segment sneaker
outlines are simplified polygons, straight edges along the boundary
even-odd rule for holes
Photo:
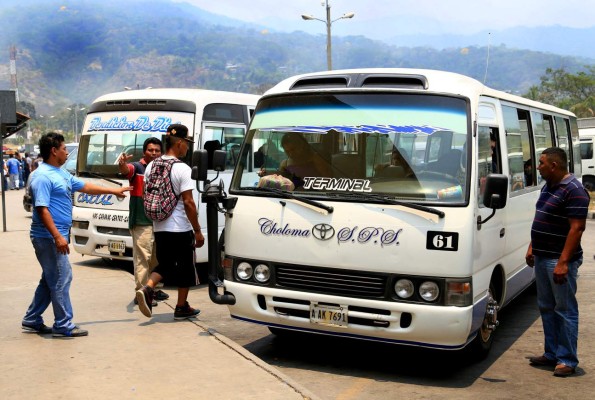
[[[157,290],[156,289],[154,298],[159,301],[161,301],[169,299],[170,296],[168,294],[161,290]]]
[[[176,306],[174,314],[174,319],[176,320],[180,320],[189,318],[197,316],[200,314],[200,310],[191,308],[188,303],[187,301],[184,306]]]
[[[152,316],[153,296],[153,292],[154,292],[152,288],[147,286],[143,286],[142,288],[136,291],[136,297],[139,307],[142,314],[149,318]]]
[[[47,326],[46,325],[42,323],[41,325],[35,326],[28,325],[24,324],[22,324],[22,328],[24,332],[42,334],[51,334],[52,332],[52,328]]]
[[[158,306],[157,300],[153,299],[152,303],[152,307],[154,307]],[[134,303],[136,305],[138,305],[138,301],[136,297],[136,296],[135,294]]]
[[[55,337],[60,337],[64,338],[71,337],[75,337],[88,336],[88,331],[75,327],[75,328],[67,332],[59,333],[53,333],[52,336]]]

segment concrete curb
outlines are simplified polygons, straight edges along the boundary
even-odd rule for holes
[[[303,386],[281,372],[276,368],[265,362],[261,359],[248,351],[238,344],[225,336],[214,329],[204,325],[197,321],[190,321],[214,337],[215,339],[246,359],[256,365],[288,386],[304,397],[305,400],[322,400],[321,398],[315,395]]]

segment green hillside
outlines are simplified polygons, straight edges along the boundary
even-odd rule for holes
[[[20,99],[33,103],[39,113],[47,113],[74,103],[88,104],[99,95],[129,87],[192,87],[260,93],[287,76],[326,68],[325,37],[296,32],[290,34],[269,32],[240,23],[221,25],[220,18],[186,4],[166,1],[108,0],[101,2],[85,0],[59,2],[26,0],[13,8],[5,7],[0,17],[1,26],[11,28],[0,36],[0,49],[5,49],[0,56],[0,89],[10,88],[8,47],[14,44],[18,49],[17,62]],[[335,68],[382,67],[419,67],[459,72],[483,81],[486,71],[487,47],[475,47],[444,49],[395,47],[361,37],[334,37],[333,42],[333,63]],[[544,53],[495,46],[490,49],[490,60],[486,83],[494,88],[522,93],[532,85],[536,85],[547,68],[564,68],[569,72],[579,71],[593,61]]]

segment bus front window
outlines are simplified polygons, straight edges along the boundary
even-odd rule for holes
[[[144,141],[153,135],[147,134],[140,134],[116,132],[118,133],[100,133],[84,135],[80,139],[79,152],[78,173],[84,175],[86,171],[108,177],[118,177],[119,170],[117,163],[118,157],[124,152],[129,155],[133,156],[129,161],[131,162],[140,160],[144,154],[142,150]]]
[[[312,198],[339,197],[346,194],[365,193],[418,202],[439,203],[462,203],[466,197],[468,170],[466,153],[469,128],[467,104],[463,99],[443,96],[391,94],[311,94],[262,100],[255,114],[244,151],[254,153],[241,155],[254,161],[253,166],[238,165],[231,190],[239,190],[261,186],[289,189],[298,194]]]

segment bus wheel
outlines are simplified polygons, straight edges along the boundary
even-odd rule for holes
[[[498,311],[500,307],[497,301],[494,297],[495,290],[493,284],[490,284],[488,295],[486,308],[482,324],[475,339],[471,343],[469,346],[470,356],[476,360],[482,360],[486,358],[491,348],[493,340],[494,332],[499,324],[498,318]]]
[[[591,180],[585,180],[587,181],[583,181],[583,185],[585,189],[589,191],[593,191],[595,187],[594,182]]]

